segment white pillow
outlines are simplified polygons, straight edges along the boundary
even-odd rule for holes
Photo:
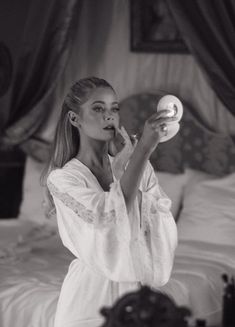
[[[179,174],[175,174],[166,172],[155,172],[157,176],[160,185],[163,190],[170,199],[171,199],[172,203],[171,211],[176,221],[177,221],[179,212],[181,207],[184,186],[186,185],[188,177],[186,173]]]
[[[185,192],[186,194],[188,186],[190,189],[193,185],[198,183],[199,182],[207,180],[215,179],[219,178],[217,176],[210,174],[209,173],[197,170],[187,167],[185,170],[185,172],[187,176],[187,182],[184,189],[184,194]]]
[[[235,245],[235,173],[234,173],[222,178],[214,178],[207,180],[203,180],[196,183],[188,184],[184,193],[183,206],[178,223],[178,235],[180,240],[192,240],[220,244]]]
[[[214,176],[207,173],[196,170],[190,168],[186,168],[184,173],[179,174],[175,174],[166,172],[156,171],[155,172],[158,178],[160,185],[164,191],[171,200],[172,202],[172,206],[171,210],[174,217],[177,222],[178,219],[180,210],[181,210],[183,195],[187,186],[187,185],[191,185],[199,182],[200,181],[215,178]]]

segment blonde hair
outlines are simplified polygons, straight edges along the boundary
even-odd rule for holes
[[[46,187],[46,180],[51,171],[58,168],[62,168],[67,162],[77,155],[79,148],[79,133],[78,129],[71,124],[68,113],[69,111],[73,111],[76,113],[80,113],[80,106],[88,100],[91,94],[96,88],[105,87],[111,88],[114,91],[112,86],[105,80],[100,78],[94,77],[87,77],[89,78],[84,78],[78,81],[72,85],[62,104],[62,110],[56,127],[55,134],[51,147],[49,158],[41,177],[41,181]],[[51,209],[48,208],[49,212],[54,208],[54,204],[51,196],[47,188],[46,190],[46,195],[49,201],[50,202],[46,204],[51,204]]]

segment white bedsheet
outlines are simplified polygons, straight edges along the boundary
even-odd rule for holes
[[[14,222],[4,223],[0,222],[0,236],[9,234],[9,238],[1,238],[0,267],[0,327],[52,327],[57,302],[60,290],[61,284],[73,257],[62,245],[58,235],[51,229],[47,227],[40,228],[35,225],[30,226],[25,223]],[[201,318],[207,319],[209,326],[218,323],[221,319],[222,298],[223,286],[221,274],[226,272],[230,275],[235,273],[235,247],[208,244],[189,241],[180,242],[176,253],[176,257],[171,279],[161,290],[172,296],[178,305],[184,305],[190,308],[193,314],[192,319]],[[18,240],[18,247],[14,247],[14,239]]]
[[[199,319],[206,319],[208,326],[218,325],[221,321],[222,317],[222,307],[223,285],[221,274],[226,273],[230,276],[235,274],[235,246],[220,245],[191,241],[180,241],[176,254],[175,262],[171,278],[168,284],[161,289],[170,295],[171,295],[177,304],[189,307],[192,312],[192,320]]]
[[[64,248],[58,236],[54,231],[47,227],[42,227],[31,224],[30,229],[25,222],[21,223],[12,221],[8,223],[0,223],[1,234],[9,235],[10,242],[5,237],[5,243],[1,242],[0,263],[0,327],[52,327],[57,302],[61,284],[68,268],[68,266],[74,257]],[[17,247],[14,240],[19,239]]]

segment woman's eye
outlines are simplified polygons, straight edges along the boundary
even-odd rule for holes
[[[114,107],[111,109],[115,112],[119,112],[120,110],[120,108],[118,107]]]
[[[93,108],[94,111],[99,112],[103,110],[103,107],[99,106],[97,106]]]

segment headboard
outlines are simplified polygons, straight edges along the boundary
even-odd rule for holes
[[[181,127],[177,135],[169,141],[160,144],[151,156],[150,160],[155,170],[161,171],[165,171],[173,173],[182,173],[186,167],[188,167],[206,172],[218,176],[222,176],[230,173],[235,172],[235,144],[230,136],[220,133],[214,132],[207,127],[203,125],[195,110],[180,98],[184,107],[184,113],[180,123]],[[141,133],[146,119],[156,111],[157,104],[161,96],[157,93],[151,92],[146,92],[133,95],[120,102],[120,111],[121,121],[129,134]]]

